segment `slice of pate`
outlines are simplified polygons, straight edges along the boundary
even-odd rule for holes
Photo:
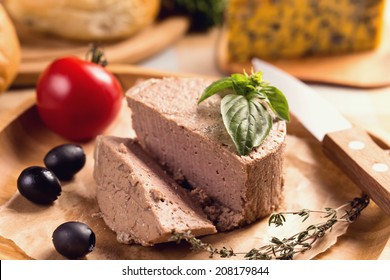
[[[97,183],[97,199],[104,221],[112,230],[116,232],[118,241],[122,243],[136,243],[146,246],[169,241],[173,232],[184,232],[189,231],[196,236],[211,234],[216,232],[214,225],[206,218],[201,209],[190,200],[186,191],[164,172],[156,162],[148,156],[134,140],[108,136],[98,136],[96,142],[94,157],[95,161],[94,172],[94,178]]]
[[[197,102],[203,91],[212,81],[204,79],[192,78],[166,78],[147,80],[132,88],[127,93],[127,101],[132,113],[132,124],[137,136],[138,140],[142,147],[176,178],[185,179],[193,188],[194,199],[198,199],[202,204],[204,211],[215,224],[219,230],[229,230],[252,222],[273,212],[281,202],[282,198],[283,182],[282,170],[286,133],[286,125],[284,121],[275,122],[271,131],[261,146],[255,149],[247,156],[239,156],[223,124],[220,112],[220,96],[214,95],[197,106]]]

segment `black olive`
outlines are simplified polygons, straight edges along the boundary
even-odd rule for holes
[[[79,222],[72,221],[64,223],[57,227],[55,231],[53,232],[52,239],[54,246],[58,253],[70,259],[78,259],[83,257],[89,253],[93,251],[96,243],[96,238],[94,233],[90,227],[83,223]]]
[[[17,180],[17,187],[21,195],[33,202],[39,204],[49,204],[56,200],[61,193],[61,186],[60,182],[54,173],[50,170],[44,167],[36,166],[32,166],[23,170],[19,176]]]
[[[81,146],[76,144],[64,144],[53,148],[53,149],[48,152],[44,159],[45,166],[53,171],[60,180],[65,181],[72,179],[75,174],[82,169],[86,161],[86,157],[84,152]]]

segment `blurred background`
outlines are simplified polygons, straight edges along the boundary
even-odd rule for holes
[[[352,122],[365,129],[382,142],[383,149],[390,150],[390,6],[387,0],[162,0],[0,0],[0,132],[35,103],[35,86],[40,73],[56,58],[73,55],[84,59],[92,43],[98,44],[104,48],[109,68],[117,75],[116,69],[120,69],[130,79],[160,71],[167,75],[188,73],[214,77],[225,76],[235,72],[250,71],[250,59],[256,56],[270,62],[307,83],[340,111]],[[380,258],[390,260],[390,241]]]

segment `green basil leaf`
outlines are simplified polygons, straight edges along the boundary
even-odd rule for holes
[[[288,102],[286,98],[282,92],[277,88],[272,86],[266,86],[260,91],[263,93],[267,96],[271,109],[274,111],[279,118],[286,121],[290,121],[289,111],[289,107]]]
[[[233,85],[232,80],[229,76],[228,78],[224,78],[214,82],[205,89],[202,94],[198,101],[198,104],[215,94],[226,89],[233,88]]]
[[[224,97],[221,101],[221,112],[224,124],[235,145],[237,150],[240,155],[246,155],[250,153],[253,148],[259,146],[264,140],[269,133],[272,126],[272,118],[268,111],[262,105],[257,98],[248,99],[241,95],[229,94]]]
[[[241,74],[232,74],[231,77],[233,85],[234,90],[236,94],[245,96],[253,90],[247,86],[250,85],[250,79],[247,75]]]
[[[240,82],[244,82],[248,83],[249,81],[249,79],[247,75],[243,74],[235,73],[236,74],[232,74],[231,77],[233,81]]]
[[[263,82],[264,84],[263,77],[263,73],[261,71],[255,72],[253,72],[253,68],[251,74],[249,77],[251,81],[251,83],[257,86],[262,84]]]

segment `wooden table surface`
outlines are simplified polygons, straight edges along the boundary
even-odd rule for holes
[[[321,94],[326,99],[333,104],[349,119],[354,123],[370,131],[376,136],[381,139],[390,146],[390,112],[389,108],[390,100],[390,87],[365,90],[343,87],[320,85],[310,85]],[[173,46],[142,62],[139,65],[159,70],[178,72],[184,72],[205,75],[220,76],[224,75],[217,68],[215,51],[218,42],[219,30],[215,29],[206,34],[196,35],[188,35],[179,41]],[[22,90],[5,92],[0,97],[0,127],[19,115],[23,109],[30,105],[34,98],[28,91]],[[380,257],[380,259],[390,260],[390,240]],[[26,95],[30,95],[26,102]]]

